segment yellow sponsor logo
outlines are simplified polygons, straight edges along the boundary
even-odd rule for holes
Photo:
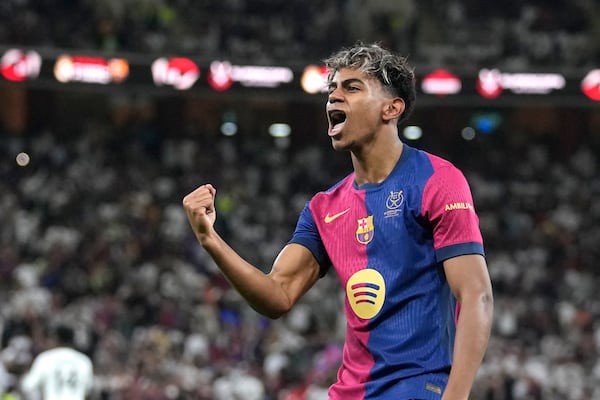
[[[382,308],[384,303],[386,291],[385,284],[383,277],[379,272],[373,269],[365,269],[357,272],[351,276],[346,285],[346,290],[347,298],[352,309],[359,318],[366,319],[370,319],[377,315]]]
[[[457,203],[446,204],[445,207],[445,211],[462,210],[472,210],[473,208],[472,204],[467,202],[455,202]]]

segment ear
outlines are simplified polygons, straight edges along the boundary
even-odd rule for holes
[[[389,121],[395,119],[399,119],[404,111],[405,109],[405,103],[403,99],[399,97],[394,97],[389,100],[384,106],[383,114],[382,117],[385,121]]]

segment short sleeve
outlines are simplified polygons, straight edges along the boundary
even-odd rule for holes
[[[307,202],[304,207],[300,215],[294,232],[292,237],[288,243],[293,243],[301,245],[307,248],[313,255],[321,267],[320,276],[324,276],[327,272],[331,265],[331,262],[322,241],[310,209],[310,202]]]
[[[442,261],[456,256],[468,254],[484,254],[483,240],[479,226],[479,220],[474,207],[471,191],[467,181],[462,172],[451,164],[447,163],[437,167],[425,186],[422,201],[422,214],[431,225],[433,232],[434,247],[438,261]]]

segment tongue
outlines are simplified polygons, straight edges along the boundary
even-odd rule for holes
[[[343,128],[345,124],[345,121],[332,126],[331,129],[329,131],[329,136],[335,136],[340,133]]]

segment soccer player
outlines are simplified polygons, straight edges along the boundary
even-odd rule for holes
[[[54,334],[55,346],[37,355],[30,369],[22,379],[20,387],[26,399],[38,399],[40,395],[42,400],[85,400],[91,393],[94,379],[92,363],[88,356],[74,349],[74,331],[69,327],[60,325],[55,328]]]
[[[328,134],[334,150],[350,152],[354,172],[327,190],[314,195],[301,212],[293,237],[276,258],[268,275],[247,263],[215,231],[216,212],[214,202],[216,190],[211,184],[202,185],[182,200],[192,228],[199,242],[215,261],[227,279],[255,310],[275,319],[289,311],[304,293],[333,266],[346,292],[345,305],[347,328],[342,363],[335,383],[329,389],[329,400],[388,399],[420,399],[467,400],[488,343],[493,318],[493,295],[484,255],[483,241],[469,186],[463,174],[449,161],[402,143],[398,133],[398,123],[405,120],[413,109],[415,97],[415,77],[405,58],[375,44],[360,44],[342,49],[325,60],[329,71],[326,111],[329,122]]]

